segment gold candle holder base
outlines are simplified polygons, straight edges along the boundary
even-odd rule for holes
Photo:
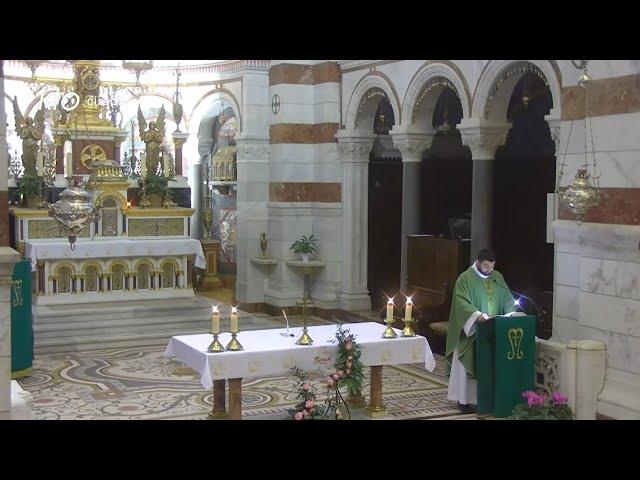
[[[405,320],[405,327],[402,331],[402,336],[405,337],[414,337],[417,335],[416,334],[412,328],[411,325],[413,322],[413,320]]]
[[[313,344],[313,341],[309,335],[306,326],[304,326],[303,329],[302,333],[298,340],[297,339],[296,344],[308,346]]]
[[[394,322],[387,322],[387,327],[384,332],[382,336],[382,338],[388,339],[391,338],[397,338],[397,334],[393,329],[391,326]]]
[[[220,334],[211,332],[213,336],[213,341],[209,346],[207,350],[210,353],[217,353],[225,351],[225,349],[223,345],[219,342],[218,337],[218,335]]]
[[[226,349],[229,351],[240,351],[244,349],[237,339],[237,333],[232,333],[232,338],[228,344],[227,343]]]

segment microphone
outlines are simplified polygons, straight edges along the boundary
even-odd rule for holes
[[[492,278],[493,282],[497,285],[505,290],[509,291],[509,292],[527,300],[532,304],[535,309],[536,316],[541,313],[546,313],[531,297],[505,287],[496,280],[498,279]],[[522,310],[522,308],[516,300],[516,306]]]

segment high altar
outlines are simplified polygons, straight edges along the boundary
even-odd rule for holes
[[[164,208],[142,208],[128,203],[128,189],[135,185],[123,173],[122,167],[112,160],[120,157],[120,144],[127,133],[102,116],[104,108],[99,101],[99,61],[80,60],[74,62],[73,90],[79,99],[77,108],[70,111],[59,109],[53,120],[52,131],[55,142],[55,171],[69,178],[82,176],[100,215],[79,234],[75,248],[71,250],[67,237],[68,233],[45,209],[11,208],[10,212],[14,219],[14,243],[20,253],[31,259],[35,280],[34,305],[52,305],[185,297],[194,297],[191,280],[193,267],[206,268],[206,262],[200,243],[190,238],[190,218],[195,210],[178,207],[165,197]],[[161,130],[154,131],[164,139],[164,124]]]

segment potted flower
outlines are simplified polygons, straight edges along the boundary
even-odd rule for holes
[[[308,236],[302,236],[301,239],[297,240],[291,245],[290,249],[295,253],[300,253],[304,262],[309,262],[309,256],[317,250],[316,244],[317,240],[313,235]]]
[[[21,195],[26,204],[27,208],[35,208],[40,203],[42,194],[42,180],[34,174],[26,174],[17,180],[16,184],[17,188],[17,193]]]
[[[574,420],[574,415],[569,406],[567,397],[562,393],[555,391],[549,396],[531,391],[525,391],[522,395],[528,402],[516,406],[510,418],[516,420]]]
[[[149,174],[144,181],[144,187],[151,203],[151,207],[162,207],[163,199],[168,191],[168,179],[164,177],[152,174]]]

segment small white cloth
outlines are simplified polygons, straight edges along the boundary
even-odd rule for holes
[[[200,374],[201,384],[207,389],[212,387],[214,380],[237,378],[247,379],[275,375],[289,374],[290,369],[295,366],[305,370],[325,371],[333,368],[338,352],[338,346],[335,340],[337,325],[308,326],[308,332],[314,342],[312,346],[300,346],[295,343],[301,334],[302,328],[292,328],[293,338],[279,335],[287,329],[274,329],[240,332],[237,338],[245,350],[239,351],[227,351],[220,353],[207,353],[207,349],[213,338],[211,334],[204,334],[172,337],[164,353],[164,357],[175,357]],[[382,339],[384,325],[374,322],[347,324],[343,327],[356,336],[355,341],[360,345],[362,353],[360,359],[364,366],[393,365],[423,362],[427,370],[433,371],[436,364],[435,358],[425,337],[420,336],[390,339]],[[218,340],[225,346],[231,339],[230,333],[221,333]],[[394,329],[399,336],[401,331]]]
[[[45,240],[27,241],[25,245],[25,256],[31,259],[32,272],[36,270],[37,260],[58,259],[80,260],[91,258],[136,257],[183,255],[195,254],[194,265],[202,269],[206,269],[206,260],[201,243],[197,240],[188,238],[180,239],[144,239],[119,238],[107,240],[86,240],[78,239],[75,245],[75,249],[71,250],[68,242]]]

